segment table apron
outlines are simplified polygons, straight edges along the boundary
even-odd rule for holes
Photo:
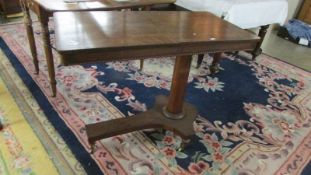
[[[188,55],[192,55],[201,53],[216,52],[221,52],[246,50],[252,50],[255,48],[257,41],[252,42],[248,41],[243,42],[239,41],[240,42],[230,42],[226,43],[222,42],[218,42],[211,44],[206,43],[201,45],[186,45],[182,47],[169,46],[163,47],[157,47],[131,48],[105,49],[80,50],[78,51],[65,51],[67,52],[58,51],[61,58],[61,63],[64,65],[69,65],[85,63],[96,62],[120,61],[123,60],[131,60],[144,59],[154,57],[173,56]]]

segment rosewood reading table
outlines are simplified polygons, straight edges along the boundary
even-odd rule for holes
[[[56,96],[56,82],[55,77],[54,62],[53,58],[49,32],[48,25],[49,19],[53,14],[54,12],[65,11],[106,11],[126,9],[136,8],[141,7],[145,10],[149,10],[152,5],[167,4],[171,4],[175,2],[175,0],[20,0],[25,16],[25,24],[31,52],[36,73],[39,73],[39,67],[38,63],[36,47],[32,23],[29,10],[31,10],[37,15],[40,22],[45,54],[45,57],[47,62],[48,70],[52,92],[52,96]]]
[[[194,133],[193,128],[193,122],[197,114],[195,107],[189,104],[184,102],[187,83],[192,57],[193,54],[209,52],[219,52],[241,50],[253,50],[259,41],[259,37],[247,31],[241,29],[207,12],[168,12],[150,11],[132,12],[126,11],[122,12],[115,11],[111,12],[59,12],[54,14],[56,49],[61,56],[61,60],[64,65],[69,65],[86,63],[138,59],[142,59],[150,57],[171,56],[176,56],[171,88],[169,97],[161,96],[156,97],[155,105],[152,109],[134,116],[85,125],[89,143],[94,146],[95,141],[112,136],[143,129],[154,128],[162,128],[170,130],[177,133],[185,140],[189,140]]]

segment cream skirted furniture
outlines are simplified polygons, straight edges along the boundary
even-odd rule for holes
[[[268,28],[270,24],[278,24],[283,25],[286,20],[288,12],[288,0],[177,0],[175,4],[186,9],[193,11],[206,11],[210,12],[219,17],[221,17],[227,21],[232,23],[243,29],[247,29],[260,27],[261,28],[258,35],[263,39],[252,53],[253,57],[254,58],[259,55],[262,51],[260,47]],[[203,58],[201,54],[198,64],[199,65]],[[214,59],[215,64],[217,64],[218,60]],[[216,56],[220,56],[220,54],[216,54]]]
[[[212,13],[217,16],[222,17],[227,21],[232,23],[243,29],[255,28],[258,27],[277,23],[282,25],[285,21],[287,17],[288,9],[288,0],[177,0],[175,4],[181,7],[188,9],[192,11],[207,11]]]

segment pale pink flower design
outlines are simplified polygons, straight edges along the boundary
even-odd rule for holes
[[[219,81],[217,77],[214,78],[207,76],[207,79],[199,79],[199,82],[194,83],[196,84],[195,88],[201,89],[203,88],[206,92],[210,92],[208,91],[211,90],[213,92],[217,91],[215,90],[222,91],[223,91],[224,83]]]

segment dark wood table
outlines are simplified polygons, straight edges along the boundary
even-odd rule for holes
[[[56,82],[55,77],[54,62],[53,58],[49,32],[48,25],[49,19],[53,14],[54,12],[65,11],[106,11],[126,9],[137,8],[141,7],[145,10],[149,10],[151,6],[155,5],[166,4],[171,4],[175,2],[175,0],[130,0],[126,1],[118,0],[85,0],[84,2],[72,3],[68,3],[63,0],[20,0],[22,8],[24,12],[25,16],[25,24],[31,52],[33,59],[36,74],[39,73],[39,68],[35,41],[33,29],[32,25],[32,21],[29,10],[31,10],[37,15],[41,25],[42,37],[43,41],[46,60],[47,62],[48,70],[52,92],[52,96],[56,96]]]
[[[207,12],[158,12],[154,11],[144,12],[60,12],[54,14],[55,23],[56,49],[61,57],[62,63],[66,65],[108,61],[127,60],[141,58],[168,56],[176,56],[171,88],[170,97],[160,96],[156,97],[155,107],[147,111],[131,117],[123,118],[86,125],[86,130],[90,144],[93,145],[95,141],[116,135],[138,130],[150,128],[163,128],[174,131],[181,136],[184,140],[188,140],[194,134],[193,127],[193,122],[197,114],[196,108],[189,104],[184,102],[186,87],[193,53],[220,52],[238,50],[253,50],[260,38],[227,22]]]

